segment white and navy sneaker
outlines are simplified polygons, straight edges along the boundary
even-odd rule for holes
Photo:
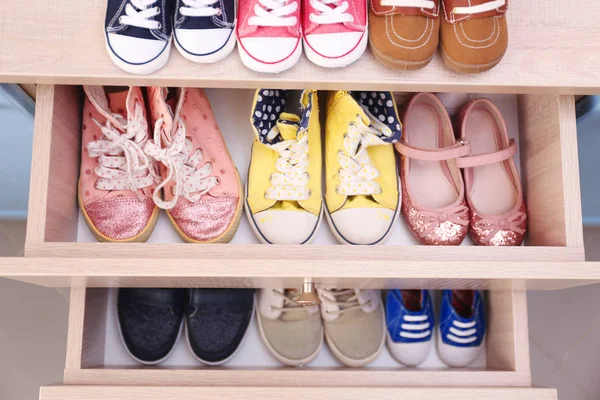
[[[391,354],[397,361],[406,366],[415,367],[423,363],[429,355],[435,323],[430,293],[426,290],[392,290],[388,292],[386,303],[387,345]]]
[[[443,290],[442,303],[440,313],[439,333],[437,343],[439,356],[443,362],[452,367],[465,367],[471,364],[477,357],[482,349],[486,331],[485,312],[483,298],[481,291],[463,290]]]
[[[173,6],[174,0],[108,0],[105,24],[105,35],[107,51],[113,62],[124,71],[135,74],[150,74],[162,68],[168,61],[171,43]]]
[[[175,8],[174,29],[174,34],[176,49],[187,59],[199,63],[213,63],[224,59],[234,48],[236,43],[235,26],[236,15],[235,0],[177,0]]]

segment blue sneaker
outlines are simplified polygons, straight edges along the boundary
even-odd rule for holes
[[[482,349],[486,331],[484,303],[481,291],[461,290],[444,290],[440,314],[439,334],[437,342],[439,355],[442,361],[451,367],[466,367],[474,361]]]
[[[174,23],[174,38],[175,46],[183,57],[196,63],[215,63],[225,58],[234,49],[236,42],[236,36],[234,31],[236,18],[235,0],[176,0]]]
[[[162,68],[168,62],[171,45],[173,9],[174,0],[108,0],[105,22],[105,42],[108,53],[111,59],[118,67],[127,72],[135,74],[150,74]]]
[[[425,361],[429,354],[435,323],[430,294],[427,290],[393,290],[388,292],[386,303],[387,341],[388,348],[393,357],[404,365],[413,367],[419,365]]]

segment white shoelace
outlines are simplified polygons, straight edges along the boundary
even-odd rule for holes
[[[249,25],[260,26],[270,26],[275,27],[294,26],[297,22],[297,18],[289,15],[296,11],[298,7],[298,2],[290,0],[258,0],[258,4],[255,4],[254,11],[255,15],[249,18],[248,23]]]
[[[122,25],[132,26],[149,29],[161,29],[161,25],[160,22],[149,19],[153,17],[159,15],[161,11],[160,7],[149,8],[159,0],[131,0],[127,4],[125,8],[126,15],[120,16],[118,21]]]
[[[463,7],[457,7],[453,8],[452,13],[455,14],[473,14],[482,13],[495,10],[505,5],[507,1],[503,0],[496,0],[492,1],[478,5]]]
[[[183,16],[194,17],[209,17],[221,14],[222,10],[217,7],[212,7],[219,0],[182,0],[184,6],[180,7],[180,12]]]
[[[380,194],[382,190],[379,184],[374,181],[380,174],[377,168],[372,164],[368,154],[367,147],[385,144],[381,137],[391,137],[393,133],[389,128],[370,113],[366,112],[372,125],[366,125],[359,114],[355,120],[349,124],[348,131],[344,136],[344,151],[338,151],[338,159],[341,168],[337,171],[340,182],[336,188],[336,193],[347,196]]]
[[[307,200],[311,195],[311,191],[307,188],[310,178],[307,169],[309,165],[309,156],[308,135],[306,134],[299,139],[295,140],[287,140],[268,146],[278,153],[279,157],[276,162],[275,167],[278,172],[271,175],[270,181],[271,185],[265,192],[265,198],[273,200],[287,200],[294,201]],[[267,135],[267,140],[272,141],[279,133],[278,129],[275,125]]]
[[[86,147],[90,157],[98,158],[98,165],[95,169],[95,173],[100,177],[94,186],[100,190],[130,190],[136,192],[140,189],[153,185],[154,178],[150,162],[141,148],[147,139],[147,126],[142,107],[136,103],[132,121],[128,125],[126,120],[119,114],[111,114],[125,128],[125,132],[121,132],[108,121],[103,125],[93,117],[93,122],[99,126],[103,135],[100,139],[88,143]]]
[[[217,177],[210,176],[212,169],[212,162],[207,162],[199,168],[203,160],[203,152],[199,149],[194,150],[190,139],[186,138],[186,128],[179,117],[176,122],[177,125],[171,145],[163,148],[161,130],[162,132],[163,118],[155,122],[154,141],[148,141],[144,147],[144,151],[147,155],[164,164],[168,170],[168,176],[157,187],[154,193],[153,198],[157,206],[163,209],[173,209],[182,195],[188,200],[193,203],[197,201],[210,190],[220,183]],[[169,201],[161,200],[159,191],[174,178],[175,184],[172,194],[173,198]]]
[[[271,311],[277,311],[283,313],[304,312],[308,311],[309,307],[305,307],[297,303],[298,292],[287,291],[281,292],[277,290],[273,289],[273,293],[278,297],[282,297],[284,302],[282,307],[270,306]]]
[[[359,299],[360,289],[324,289],[318,289],[319,298],[326,305],[332,306],[338,310],[327,310],[327,314],[342,314],[354,310],[369,306],[371,301],[370,299],[364,304],[360,304]]]
[[[308,16],[312,22],[319,24],[333,24],[338,23],[353,22],[354,18],[351,14],[346,12],[349,7],[348,1],[344,1],[339,4],[339,0],[310,0],[311,6],[321,13],[319,14],[312,13]],[[329,6],[333,4],[333,8]]]
[[[380,5],[386,6],[409,7],[432,9],[435,7],[434,1],[430,0],[382,0]]]
[[[450,340],[456,343],[463,344],[467,344],[477,341],[477,336],[476,321],[473,321],[465,323],[455,320],[451,321],[454,326],[449,327],[449,333],[446,334],[446,337]]]
[[[401,324],[401,330],[399,335],[404,338],[413,339],[422,339],[427,337],[431,334],[430,323],[426,321],[428,317],[425,315],[406,315],[403,317],[404,323]]]

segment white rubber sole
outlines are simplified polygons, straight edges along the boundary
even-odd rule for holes
[[[247,180],[244,189],[244,207],[247,218],[257,238],[264,244],[278,244],[276,243],[270,243],[266,241],[256,225],[251,213],[250,208],[247,202]],[[305,245],[310,244],[313,242],[320,228],[321,222],[322,222],[323,210],[324,207],[322,206],[320,214],[319,214],[315,229],[309,238],[305,242],[301,243]]]
[[[200,363],[210,366],[217,366],[225,364],[235,357],[242,347],[247,337],[247,330],[235,351],[231,355],[225,359],[216,362],[212,362],[202,359],[196,355],[190,343],[189,338],[187,323],[185,323],[185,332],[186,342],[191,353]],[[249,321],[247,329],[251,326],[255,317],[256,300],[254,295],[253,300],[253,306],[251,316],[251,320]]]
[[[312,354],[305,358],[300,360],[290,359],[282,356],[271,346],[264,333],[263,328],[261,322],[261,318],[257,316],[258,325],[261,338],[271,355],[279,361],[289,366],[304,366],[310,363],[317,357],[321,350],[324,342],[324,335],[323,326],[321,326],[321,339],[316,351]],[[255,312],[257,313],[259,312],[258,307]]]
[[[365,32],[358,45],[350,53],[338,58],[329,58],[321,55],[316,52],[306,43],[306,39],[303,39],[303,45],[305,54],[310,61],[319,66],[327,68],[343,68],[357,61],[364,53],[368,44],[368,27],[367,25]]]
[[[395,211],[395,215],[385,236],[381,238],[377,241],[367,245],[378,245],[385,244],[391,236],[396,228],[398,224],[400,213],[401,206],[402,202],[402,195],[400,177],[398,179],[398,203],[397,208]],[[340,235],[335,226],[332,219],[328,209],[325,205],[325,212],[330,229],[340,244],[344,244],[353,245],[359,245],[357,244],[351,243],[346,240]]]
[[[292,54],[292,55],[280,63],[268,64],[260,62],[251,57],[244,49],[240,42],[238,49],[241,60],[246,67],[256,72],[267,73],[278,73],[283,72],[293,67],[298,61],[302,53],[302,43],[299,43],[297,47]]]
[[[183,330],[184,321],[181,322],[177,336],[177,337],[171,349],[167,355],[160,359],[155,361],[150,361],[152,362],[142,360],[133,355],[130,351],[124,339],[120,323],[118,311],[117,310],[116,316],[119,333],[122,342],[124,347],[129,355],[136,361],[141,364],[151,366],[157,365],[163,362],[170,357],[175,350],[176,347]]]
[[[232,52],[235,47],[237,40],[236,41],[235,26],[226,44],[218,51],[211,54],[201,56],[193,55],[189,53],[180,46],[176,37],[175,30],[174,33],[175,38],[174,42],[175,46],[181,55],[188,60],[197,63],[206,64],[215,63],[220,61],[224,59]]]
[[[481,351],[485,346],[486,340],[484,338],[480,346],[476,347],[460,347],[448,345],[443,342],[440,332],[438,328],[437,337],[437,349],[440,359],[448,366],[456,368],[462,368],[467,367],[475,361]]]
[[[386,325],[386,344],[388,348],[390,355],[397,361],[401,364],[408,367],[416,367],[420,365],[427,360],[430,351],[432,340],[422,343],[427,343],[427,345],[422,347],[427,348],[427,350],[422,352],[422,354],[414,355],[414,351],[410,353],[413,353],[412,359],[400,357],[396,353],[393,349],[398,346],[398,343],[394,343],[391,338]],[[407,353],[410,348],[409,343],[402,343],[408,348],[403,351]]]
[[[332,343],[327,334],[325,329],[325,338],[330,349],[334,355],[340,362],[349,367],[358,368],[366,366],[373,362],[379,356],[382,351],[385,344],[386,332],[387,330],[385,324],[385,312],[383,312],[383,322],[382,320],[383,328],[383,334],[380,341],[380,345],[377,351],[373,354],[366,358],[358,360],[350,358],[346,356]]]
[[[168,62],[171,49],[171,44],[172,38],[169,38],[168,43],[160,55],[153,60],[145,64],[135,65],[130,64],[123,61],[113,53],[108,43],[107,35],[105,33],[105,48],[112,62],[125,72],[138,75],[146,75],[154,73],[164,67]]]

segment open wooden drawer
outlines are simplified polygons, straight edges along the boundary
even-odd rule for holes
[[[238,353],[225,367],[207,367],[200,364],[192,357],[184,338],[180,339],[171,357],[159,366],[147,367],[139,365],[129,357],[121,341],[116,320],[116,289],[72,288],[64,384],[69,386],[61,388],[42,388],[41,400],[57,398],[73,400],[90,393],[88,399],[119,398],[135,398],[141,393],[147,394],[149,399],[166,397],[175,398],[187,398],[192,388],[208,395],[217,388],[227,398],[236,398],[244,394],[243,399],[270,397],[270,389],[288,387],[291,396],[306,389],[309,397],[317,393],[340,394],[342,398],[355,398],[359,395],[371,397],[385,394],[414,396],[418,399],[435,399],[449,389],[450,399],[455,395],[470,399],[556,399],[555,390],[531,389],[526,293],[522,291],[487,291],[488,333],[485,350],[469,369],[450,369],[439,361],[434,345],[427,361],[419,368],[405,368],[393,360],[385,348],[376,361],[367,368],[354,369],[342,367],[331,355],[325,345],[316,360],[307,367],[299,368],[284,367],[269,355],[258,334],[255,321],[251,322],[247,335]],[[96,390],[89,391],[76,385],[92,385]]]
[[[574,105],[572,96],[544,95],[490,95],[504,113],[511,131],[519,143],[519,161],[528,210],[529,227],[526,245],[518,247],[484,247],[464,245],[455,247],[418,246],[402,220],[386,246],[340,246],[335,242],[326,224],[322,225],[315,244],[308,246],[270,246],[258,244],[244,216],[237,234],[231,244],[195,245],[181,243],[163,215],[148,243],[136,244],[97,243],[80,217],[76,197],[79,172],[82,92],[79,86],[38,85],[26,250],[24,259],[0,259],[0,275],[50,286],[89,286],[282,287],[299,286],[308,276],[318,283],[344,287],[401,288],[440,288],[551,289],[571,286],[600,280],[600,270],[584,262]],[[243,181],[246,175],[252,134],[247,118],[253,90],[213,89],[207,91],[220,126]]]

